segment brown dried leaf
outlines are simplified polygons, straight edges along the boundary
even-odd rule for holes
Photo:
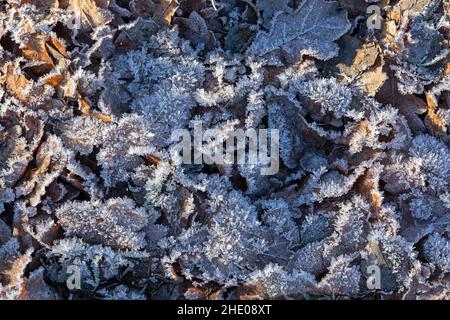
[[[380,47],[375,42],[362,44],[360,40],[355,37],[347,35],[343,37],[342,46],[339,56],[334,60],[337,64],[336,66],[343,78],[343,82],[347,84],[354,82],[356,86],[362,88],[368,96],[374,96],[383,85],[387,78],[386,74],[384,72],[384,62],[380,53],[381,51]]]
[[[422,13],[430,4],[432,0],[401,0],[390,9],[387,16],[397,22],[402,18],[406,17],[412,14]]]
[[[28,59],[33,62],[38,63],[38,65],[32,67],[33,72],[39,75],[41,75],[52,71],[61,60],[68,57],[65,47],[60,41],[50,36],[42,34],[34,34],[26,44],[21,50],[24,57]]]
[[[376,43],[369,43],[363,44],[358,38],[347,35],[342,38],[342,44],[339,56],[334,61],[338,62],[337,67],[340,72],[351,78],[354,78],[361,73],[374,66],[378,58],[380,52],[379,47]]]
[[[112,121],[112,117],[108,115],[103,114],[98,112],[92,112],[92,116],[100,120],[105,123],[111,123]]]
[[[394,47],[396,43],[395,38],[398,31],[397,23],[393,20],[389,20],[391,21],[386,21],[383,26],[382,38],[384,43],[389,47]]]
[[[105,123],[109,123],[112,122],[112,117],[98,112],[92,111],[91,108],[90,103],[85,98],[79,97],[79,103],[80,109],[83,115],[88,116],[90,116],[98,119]]]
[[[153,1],[155,4],[155,11],[153,17],[158,24],[162,25],[171,26],[173,17],[178,8],[179,4],[178,0],[157,0]]]
[[[48,186],[47,190],[47,194],[52,200],[55,203],[63,199],[64,194],[63,190],[63,186],[55,181],[54,181]]]
[[[24,248],[32,248],[33,246],[33,240],[31,235],[25,230],[25,226],[28,225],[29,221],[29,217],[24,213],[20,211],[18,211],[14,213],[13,222],[13,228],[12,232],[13,236],[20,240],[20,245]]]
[[[35,168],[30,171],[22,180],[16,189],[18,195],[24,195],[29,202],[31,206],[36,207],[40,202],[42,196],[46,193],[46,189],[63,171],[68,160],[68,157],[63,148],[60,140],[54,136],[51,136],[39,146],[35,160]]]
[[[354,127],[352,130],[352,134],[349,135],[349,139],[348,143],[350,147],[355,147],[359,145],[360,143],[360,137],[371,136],[374,134],[369,132],[369,124],[367,120],[363,120],[356,125]]]
[[[446,133],[447,129],[444,121],[439,116],[436,112],[437,108],[437,106],[434,100],[429,93],[430,92],[425,92],[426,101],[428,106],[428,111],[425,120],[425,125],[433,134],[438,135],[443,135]]]
[[[14,252],[10,251],[5,252],[5,254],[0,262],[0,283],[8,286],[14,288],[21,288],[24,279],[23,277],[24,271],[27,265],[31,262],[32,258],[31,259],[32,250],[28,250],[26,254],[22,255],[17,251]]]
[[[27,102],[27,89],[31,86],[32,82],[25,77],[22,72],[18,66],[18,61],[11,63],[6,66],[6,76],[5,78],[6,88],[10,94],[22,102]]]
[[[419,97],[412,95],[402,95],[398,90],[397,81],[394,75],[389,71],[389,67],[385,65],[385,70],[388,75],[388,78],[378,92],[375,97],[380,102],[386,104],[390,104],[399,110],[402,115],[407,119],[408,124],[413,131],[414,132],[424,132],[426,128],[422,120],[419,116],[427,111],[427,104]]]
[[[361,86],[368,96],[372,97],[375,96],[378,91],[383,85],[387,78],[386,74],[383,71],[383,65],[381,64],[374,68],[364,73],[361,77],[357,82],[359,86]]]
[[[159,157],[151,155],[146,155],[145,154],[144,159],[152,165],[153,165],[157,166],[161,161],[161,159]]]
[[[180,225],[184,228],[188,226],[189,226],[191,218],[191,214],[193,214],[192,209],[192,207],[194,200],[193,194],[187,189],[183,187],[179,189],[180,198],[179,203],[180,209],[179,213]]]
[[[355,185],[357,191],[365,197],[372,205],[375,212],[379,212],[381,208],[383,200],[383,197],[381,193],[378,188],[379,186],[379,177],[376,173],[374,169],[370,168],[366,170],[365,174],[358,179]]]
[[[62,81],[64,78],[62,74],[56,73],[58,74],[53,74],[46,76],[42,79],[42,83],[49,85],[53,87],[57,87]]]
[[[98,26],[104,25],[112,21],[112,16],[108,9],[110,4],[110,0],[59,0],[60,7],[65,9],[70,6],[79,12],[81,19],[81,26],[83,30],[90,30]]]

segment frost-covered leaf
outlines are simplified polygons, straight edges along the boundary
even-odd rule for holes
[[[329,295],[335,295],[356,296],[359,291],[359,282],[361,277],[361,273],[357,266],[351,266],[352,259],[349,257],[343,256],[339,256],[332,261],[327,274],[321,281],[318,285]]]
[[[125,198],[123,199],[118,198],[116,199],[109,199],[106,203],[78,202],[69,202],[57,209],[56,215],[60,224],[68,236],[76,236],[81,238],[86,242],[94,244],[102,244],[110,246],[117,249],[124,249],[137,250],[143,248],[146,244],[143,230],[147,223],[148,215],[142,208],[136,208],[134,202],[130,199]]]
[[[256,37],[251,47],[249,48],[248,53],[262,56],[278,50],[282,51],[288,61],[293,62],[301,60],[303,55],[310,55],[322,60],[327,60],[337,55],[338,51],[338,47],[334,42],[349,30],[350,25],[345,12],[337,12],[337,2],[329,2],[322,0],[304,0],[293,14],[279,12],[275,15],[270,32],[260,32]]]
[[[292,13],[293,9],[287,4],[289,4],[289,0],[257,0],[256,3],[256,7],[257,9],[262,11],[262,16],[264,24],[264,26],[268,28],[269,30],[271,23],[272,19],[277,12],[282,11],[280,12]]]
[[[178,17],[174,19],[174,24],[177,24],[179,26],[180,34],[183,37],[187,39],[191,42],[193,46],[197,46],[203,43],[204,49],[211,50],[215,45],[215,40],[214,33],[208,30],[208,27],[203,17],[198,14],[197,12],[193,11],[188,18],[184,18]]]

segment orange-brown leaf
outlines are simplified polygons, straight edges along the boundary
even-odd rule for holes
[[[42,83],[49,85],[53,87],[57,87],[62,81],[63,80],[63,76],[60,74],[54,74],[47,76],[43,79],[42,78]]]
[[[58,62],[62,59],[67,58],[68,56],[65,46],[57,39],[47,35],[41,34],[36,34],[31,37],[31,41],[30,39],[21,50],[24,57],[38,64],[32,68],[35,73],[41,75],[49,72],[53,70]]]
[[[425,92],[426,101],[428,106],[428,111],[425,120],[425,124],[428,129],[433,133],[436,135],[441,135],[445,134],[446,130],[446,126],[444,121],[439,116],[436,112],[438,106],[432,96],[427,92]]]
[[[61,0],[59,2],[60,8],[66,9],[70,7],[78,12],[81,20],[81,27],[86,30],[87,29],[91,29],[98,26],[104,25],[112,20],[112,15],[107,9],[110,3],[110,0]]]
[[[177,0],[160,0],[156,5],[154,16],[154,18],[159,24],[169,26],[172,24],[172,19],[175,13],[178,8],[179,4]]]
[[[6,68],[6,76],[5,80],[7,89],[10,94],[22,102],[24,102],[27,100],[27,96],[26,89],[30,86],[32,82],[25,77],[22,73],[16,73],[16,69],[13,64],[9,64]]]

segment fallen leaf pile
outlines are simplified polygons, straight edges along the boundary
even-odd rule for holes
[[[7,0],[0,2],[0,299],[310,299],[450,299],[450,2],[446,0]],[[195,155],[222,147],[239,130],[279,130],[279,143],[269,147],[272,153],[279,147],[279,166],[274,174],[266,175],[262,164],[211,161],[212,156],[186,164],[174,150],[173,134],[180,131],[192,134],[200,127],[215,130],[215,136],[187,149]],[[234,152],[250,149],[249,141]],[[378,18],[379,29],[368,23]]]

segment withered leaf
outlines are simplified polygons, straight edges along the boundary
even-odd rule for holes
[[[58,60],[68,57],[65,47],[59,40],[47,35],[41,34],[36,34],[31,36],[31,38],[21,50],[24,57],[35,63],[32,69],[36,74],[41,75],[47,73],[51,71],[55,68],[58,63]]]
[[[382,205],[383,197],[381,193],[378,188],[379,181],[379,177],[375,173],[375,169],[369,168],[357,181],[355,185],[357,191],[366,197],[369,203],[371,203],[374,210],[376,213],[380,210]]]
[[[432,1],[433,0],[401,0],[395,4],[389,12],[388,17],[393,20],[398,21],[403,17],[403,18],[413,14],[417,15],[419,13],[423,13],[425,9],[427,9]]]
[[[172,23],[172,19],[174,15],[178,8],[179,4],[178,0],[155,0],[155,11],[153,16],[156,22],[162,25],[170,26]]]
[[[23,276],[26,266],[30,263],[31,259],[32,250],[27,250],[27,252],[23,255],[19,253],[18,248],[17,242],[15,243],[13,242],[13,245],[8,246],[4,251],[0,261],[0,283],[17,289],[21,288],[24,279]],[[12,239],[8,241],[15,241],[17,239]],[[1,290],[0,292],[0,298],[1,296]]]
[[[94,28],[108,23],[112,20],[112,16],[108,9],[110,4],[110,0],[63,0],[59,2],[60,8],[67,9],[69,8],[75,11],[75,14],[79,16],[81,24],[82,30],[90,30]]]
[[[64,77],[60,73],[56,73],[54,74],[50,74],[46,76],[41,79],[42,83],[49,85],[53,87],[56,87],[63,81]]]
[[[447,130],[444,120],[440,118],[440,117],[436,112],[438,107],[433,99],[428,92],[425,92],[426,102],[427,102],[428,110],[425,120],[425,124],[426,128],[436,135],[444,135]]]
[[[356,86],[362,89],[369,96],[374,96],[384,83],[386,81],[387,77],[383,70],[384,62],[382,57],[380,54],[380,47],[375,43],[367,43],[363,44],[356,38],[349,36],[345,36],[342,38],[343,42],[343,48],[336,60],[341,62],[337,66],[343,77],[343,83],[350,83],[354,82]]]
[[[373,97],[383,85],[387,78],[386,74],[383,71],[383,66],[380,61],[381,64],[369,70],[361,75],[357,82],[358,86],[362,87],[368,96]]]
[[[112,122],[112,117],[109,115],[103,114],[99,112],[93,111],[91,109],[90,103],[85,98],[79,97],[78,102],[79,100],[80,111],[81,109],[82,114],[87,116],[91,116],[100,120],[105,123],[109,123]]]
[[[18,67],[18,61],[10,63],[6,66],[5,75],[5,79],[6,87],[10,94],[22,102],[27,102],[27,89],[31,87],[32,81],[26,78],[25,76]]]

